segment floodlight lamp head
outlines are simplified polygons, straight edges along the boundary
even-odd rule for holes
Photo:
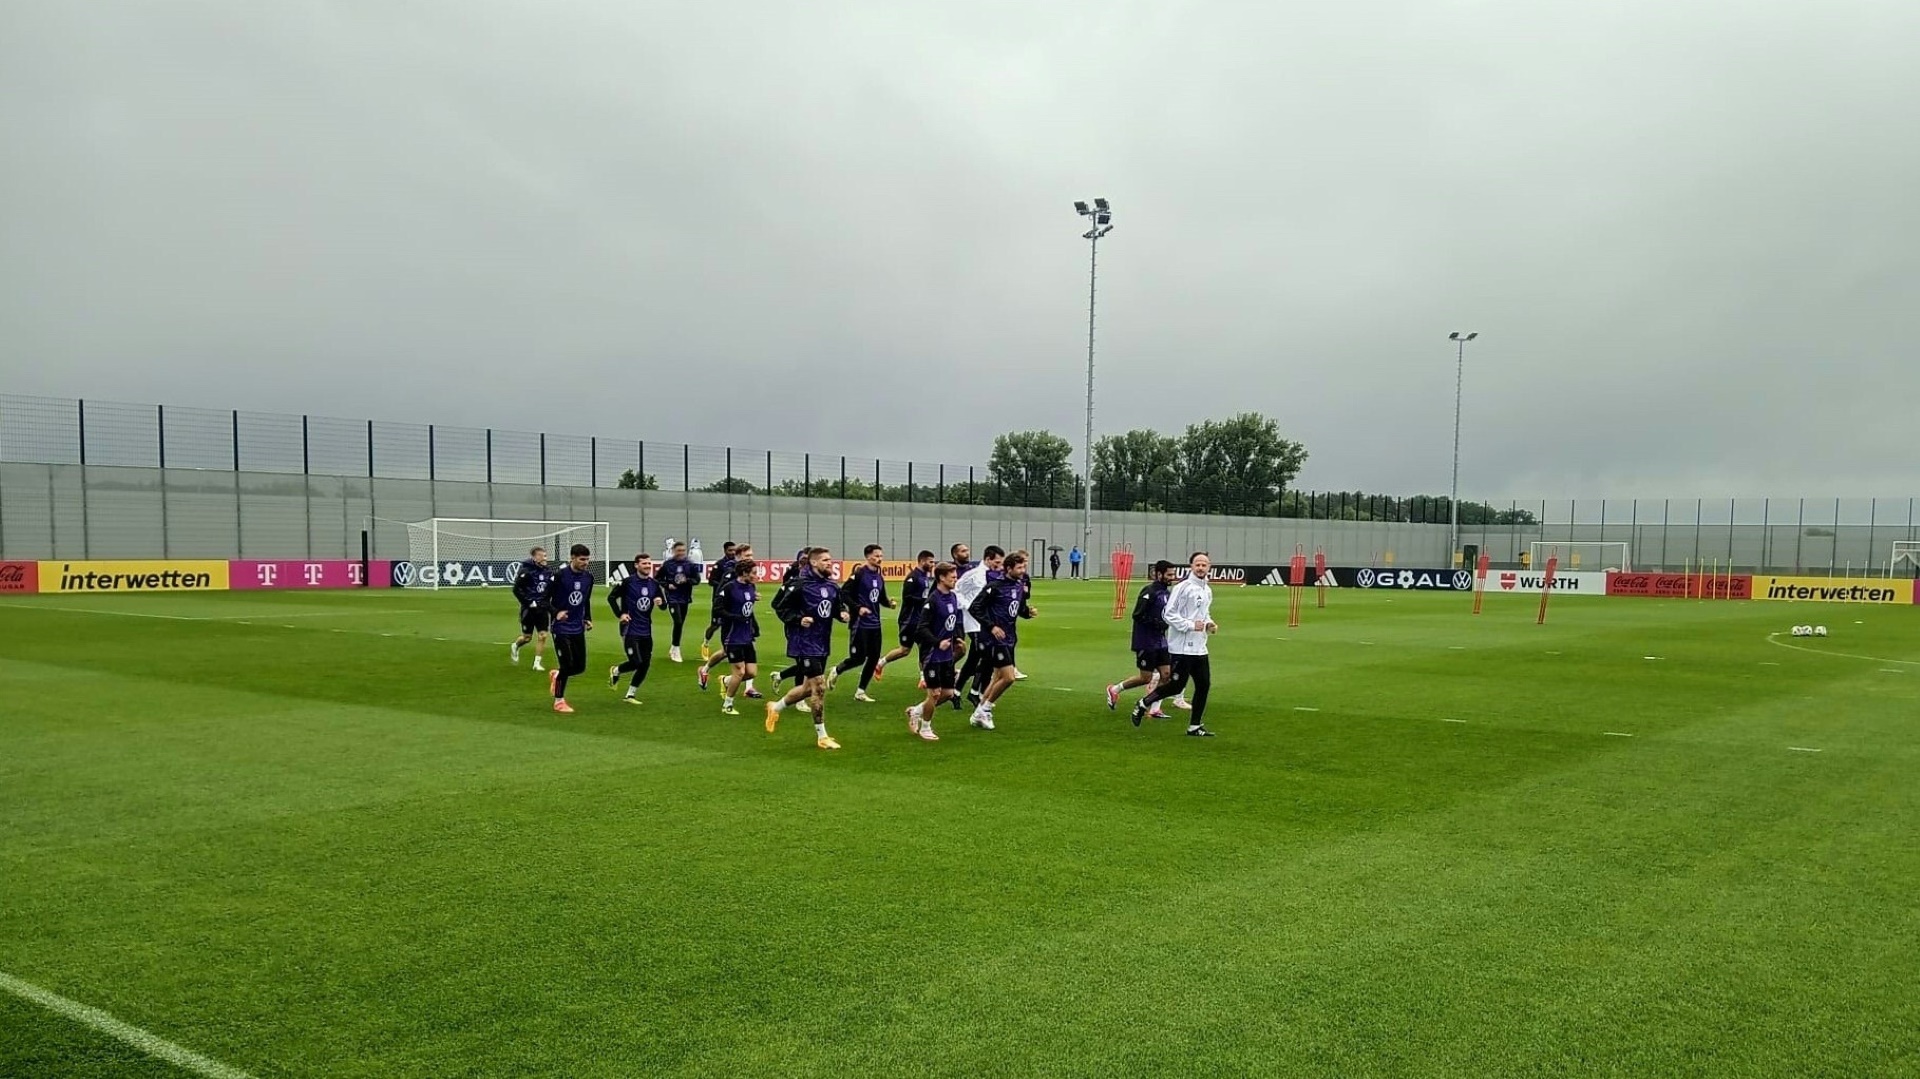
[[[1470,341],[1475,339],[1478,335],[1477,331],[1467,333],[1464,340]]]
[[[1103,212],[1109,210],[1109,201],[1105,198],[1095,198],[1094,205],[1096,209]]]
[[[1101,212],[1095,215],[1095,223],[1103,226],[1111,224],[1112,217],[1111,213]]]
[[[1449,339],[1456,341],[1460,340],[1462,336],[1461,332],[1456,331],[1449,334]]]
[[[1075,200],[1074,205],[1077,212],[1082,215],[1086,215],[1091,212],[1087,203],[1081,200]]]
[[[1085,239],[1091,240],[1096,238],[1096,230],[1090,230],[1087,232],[1082,234],[1082,238]]]
[[[1095,236],[1096,239],[1105,236],[1113,230],[1113,226],[1109,224],[1099,228]]]

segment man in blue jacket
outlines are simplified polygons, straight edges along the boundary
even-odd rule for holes
[[[591,630],[590,601],[595,581],[589,569],[591,553],[587,545],[575,544],[571,547],[569,564],[556,572],[547,605],[552,613],[552,631],[557,663],[549,678],[554,711],[568,715],[574,711],[564,698],[569,678],[584,673],[586,666],[586,633]]]
[[[532,670],[543,671],[542,662],[550,627],[550,618],[547,602],[548,592],[552,585],[555,571],[548,563],[548,553],[544,547],[534,547],[518,568],[512,590],[520,609],[519,616],[520,634],[512,644],[510,654],[511,661],[518,664],[522,647],[530,641],[534,643],[535,653]]]
[[[684,626],[692,603],[694,587],[700,582],[700,567],[688,559],[686,543],[676,542],[669,551],[669,557],[658,566],[655,576],[665,590],[665,604],[672,619],[672,633],[669,657],[671,662],[682,663],[681,646]]]
[[[609,669],[609,686],[617,690],[622,674],[632,673],[631,681],[623,699],[627,704],[638,705],[637,691],[648,675],[653,655],[652,615],[664,600],[665,590],[654,575],[655,565],[648,553],[635,555],[633,563],[634,572],[608,590],[608,603],[620,623],[621,641],[628,659]]]
[[[891,608],[895,605],[888,594],[883,573],[884,551],[879,544],[868,544],[863,551],[865,561],[854,570],[840,590],[840,605],[850,613],[850,652],[847,658],[828,672],[825,689],[831,693],[840,676],[857,667],[861,669],[861,679],[853,699],[865,703],[874,703],[867,691],[876,673],[883,650],[881,608]]]
[[[782,592],[777,612],[785,627],[788,656],[794,660],[798,684],[783,697],[768,701],[765,728],[770,734],[775,732],[783,710],[804,700],[809,704],[815,724],[816,744],[822,750],[839,750],[840,744],[829,735],[825,721],[825,674],[830,653],[833,622],[849,618],[840,605],[840,590],[834,580],[831,553],[826,547],[809,548],[807,562],[791,589]]]

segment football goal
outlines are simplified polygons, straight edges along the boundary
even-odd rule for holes
[[[586,545],[592,553],[590,567],[597,581],[607,582],[611,556],[610,530],[607,522],[435,518],[408,524],[410,571],[396,572],[395,581],[407,587],[424,588],[512,586],[519,565],[535,546],[546,549],[551,565],[565,564],[570,548],[576,543]]]
[[[1544,570],[1548,558],[1557,553],[1558,560],[1557,569],[1561,571],[1627,571],[1632,569],[1628,542],[1622,541],[1552,541],[1536,540],[1529,545],[1529,569],[1536,571]]]
[[[1897,540],[1893,542],[1888,572],[1888,578],[1920,576],[1920,541],[1908,540]]]

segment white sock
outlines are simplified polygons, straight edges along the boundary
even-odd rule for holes
[[[754,688],[755,678],[749,677],[744,684],[746,689],[750,690]]]
[[[785,710],[787,706],[785,700],[777,699],[771,702],[770,706],[776,714]]]
[[[824,723],[816,723],[815,726],[817,738],[827,738],[827,731]]]
[[[624,696],[631,699],[637,695],[637,689],[634,687],[629,687]]]

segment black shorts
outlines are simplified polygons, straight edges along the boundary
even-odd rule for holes
[[[1167,650],[1163,648],[1135,652],[1137,669],[1143,672],[1153,672],[1171,666],[1171,659]]]
[[[528,606],[521,607],[520,616],[520,625],[523,633],[530,634],[537,632],[549,632],[551,612],[543,606]]]
[[[984,650],[982,661],[989,670],[997,670],[1002,668],[1015,666],[1015,646],[996,641],[988,634],[983,637]]]
[[[727,646],[725,652],[727,661],[734,664],[757,664],[757,649],[754,643],[749,642],[744,644],[731,644]]]
[[[824,676],[827,665],[827,657],[809,656],[811,657],[792,657],[792,666],[796,672],[796,680],[801,681]]]
[[[951,690],[957,687],[957,675],[954,662],[949,661],[942,663],[928,663],[921,671],[928,690]]]
[[[904,620],[899,624],[897,640],[900,648],[916,648],[920,643],[914,620]]]

